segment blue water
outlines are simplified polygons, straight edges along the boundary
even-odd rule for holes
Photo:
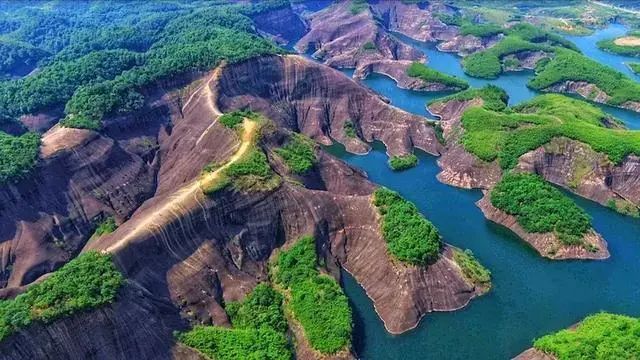
[[[460,311],[428,314],[417,329],[398,336],[388,334],[374,311],[371,301],[353,278],[345,273],[344,282],[345,290],[354,307],[355,321],[354,347],[362,359],[507,359],[528,348],[536,337],[570,326],[589,314],[603,310],[636,316],[640,316],[640,281],[636,275],[640,272],[640,221],[620,215],[592,202],[578,198],[574,198],[593,218],[594,227],[609,243],[611,259],[603,261],[553,261],[545,259],[507,230],[486,220],[474,203],[482,197],[480,192],[459,189],[442,184],[435,177],[439,170],[435,158],[420,152],[418,167],[399,173],[391,171],[385,164],[387,159],[384,149],[377,146],[369,154],[362,156],[345,153],[341,145],[334,145],[328,150],[351,164],[365,170],[372,181],[395,190],[416,204],[422,213],[438,227],[446,242],[464,248],[470,248],[482,263],[492,271],[494,286],[488,294],[472,301],[468,306]]]
[[[398,33],[393,33],[398,39],[415,47],[427,55],[428,66],[442,72],[468,81],[472,87],[481,87],[491,83],[508,91],[509,97],[509,105],[515,105],[528,100],[541,93],[527,87],[526,84],[533,75],[532,71],[511,72],[503,74],[497,79],[490,80],[476,78],[468,76],[463,72],[459,55],[438,51],[433,43],[420,42]],[[385,75],[371,74],[363,83],[380,94],[390,99],[393,105],[409,112],[429,118],[433,118],[424,107],[431,100],[450,94],[448,93],[431,93],[400,89],[395,85],[395,81]],[[614,37],[626,33],[625,28],[620,25],[612,25],[604,29],[599,30],[587,37],[567,37],[575,43],[588,56],[617,69],[631,75],[633,79],[639,79],[622,62],[629,61],[629,57],[616,56],[602,51],[595,46],[595,41],[604,38]],[[640,115],[632,111],[601,104],[592,103],[624,122],[629,129],[640,129]],[[353,70],[345,68],[344,73],[351,77]]]
[[[627,34],[628,28],[620,24],[612,24],[606,28],[599,30],[588,36],[566,36],[566,38],[576,44],[583,54],[599,62],[609,66],[625,74],[631,78],[636,80],[640,80],[640,76],[632,72],[626,64],[630,62],[639,62],[640,58],[627,56],[618,55],[603,51],[597,47],[596,43],[601,40],[619,37]]]
[[[435,158],[418,151],[419,166],[404,172],[393,172],[386,165],[387,156],[381,144],[375,144],[371,153],[362,156],[346,153],[340,144],[327,149],[349,163],[366,171],[372,181],[395,190],[417,205],[421,212],[438,227],[446,242],[473,251],[478,259],[492,271],[494,285],[490,293],[474,300],[462,310],[446,313],[434,313],[426,316],[418,328],[398,336],[388,335],[364,291],[350,275],[344,275],[345,290],[353,305],[355,325],[354,348],[362,359],[508,359],[528,348],[536,337],[568,327],[594,312],[603,311],[640,316],[640,220],[622,216],[593,202],[571,195],[593,218],[593,227],[608,241],[611,258],[603,261],[553,261],[544,258],[509,231],[486,220],[474,203],[482,197],[480,191],[470,191],[444,185],[435,178],[439,170]],[[475,86],[491,83],[502,87],[509,93],[512,106],[537,94],[525,86],[531,73],[506,74],[495,80],[470,79],[463,73],[457,56],[439,52],[431,45],[404,38],[426,53],[431,67],[465,79]],[[408,111],[425,116],[424,103],[443,94],[432,94],[398,89],[392,79],[378,75],[365,80],[365,84],[391,100],[392,104]],[[597,105],[626,123],[631,128],[640,128],[640,121],[636,113],[603,105]],[[590,36],[594,38],[616,36],[620,30],[616,25]],[[589,50],[587,43],[574,40],[588,56],[608,56]],[[606,63],[613,66],[620,59],[609,59]]]

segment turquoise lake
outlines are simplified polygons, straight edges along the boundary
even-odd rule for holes
[[[381,144],[376,144],[369,154],[360,156],[346,153],[340,144],[327,149],[350,164],[366,171],[372,181],[395,190],[417,205],[421,212],[438,227],[445,241],[459,247],[471,249],[479,260],[492,271],[493,287],[489,293],[474,300],[464,309],[452,312],[427,314],[418,328],[398,336],[388,334],[373,308],[371,301],[352,277],[345,273],[343,279],[345,290],[352,303],[355,321],[354,347],[359,357],[366,359],[509,359],[531,346],[533,339],[572,325],[594,312],[603,311],[640,316],[640,220],[622,216],[596,203],[569,195],[593,217],[594,228],[608,241],[611,258],[603,261],[552,261],[543,258],[508,230],[485,219],[474,203],[482,197],[479,190],[465,190],[442,184],[435,178],[438,171],[437,158],[418,151],[419,166],[400,173],[392,172],[386,165],[387,157]],[[414,41],[398,35],[404,41],[410,42],[426,53],[431,67],[467,79],[474,87],[492,83],[505,89],[510,96],[511,105],[527,100],[537,93],[525,87],[531,72],[512,73],[490,81],[471,78],[463,75],[458,56],[437,51],[432,45]],[[374,75],[362,83],[391,100],[391,104],[413,113],[428,117],[424,105],[427,101],[445,95],[414,92],[397,88],[394,81],[384,76]],[[622,71],[625,60],[595,49],[594,39],[624,34],[624,28],[614,25],[585,38],[571,38],[586,55]],[[636,113],[603,106],[604,110],[624,121],[629,128],[640,128],[640,119]]]

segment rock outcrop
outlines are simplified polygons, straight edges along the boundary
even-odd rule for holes
[[[364,142],[381,141],[385,144],[390,155],[403,155],[411,152],[413,146],[435,155],[439,154],[442,148],[437,139],[434,128],[422,118],[391,106],[370,90],[354,82],[340,72],[312,62],[299,56],[270,56],[251,60],[228,66],[223,70],[216,90],[219,94],[217,104],[224,111],[241,108],[249,108],[261,112],[281,126],[303,133],[324,144],[331,144],[332,138],[345,145],[348,151],[359,153],[368,152],[369,146]],[[349,138],[344,131],[346,121],[351,121],[355,127],[359,138]]]
[[[515,357],[513,360],[557,360],[557,358],[541,351],[533,348],[531,348]]]
[[[259,33],[264,36],[271,39],[280,44],[288,44],[301,38],[307,30],[305,22],[289,5],[284,7],[259,13],[253,16],[252,19]]]
[[[489,193],[485,191],[485,196],[476,203],[487,219],[508,228],[529,244],[543,256],[554,260],[575,259],[607,259],[610,255],[608,251],[606,242],[599,234],[592,230],[586,233],[582,239],[583,244],[577,245],[564,245],[555,233],[532,233],[528,232],[519,225],[515,216],[510,215],[494,207],[491,203]]]
[[[440,21],[434,14],[445,14],[452,15],[456,13],[455,9],[440,2],[425,2],[425,4],[409,4],[402,1],[386,0],[381,0],[372,4],[371,8],[374,14],[383,21],[387,29],[391,31],[400,33],[419,41],[428,42],[445,40],[449,40],[458,34],[458,29],[454,26],[449,26]]]
[[[428,82],[416,77],[412,77],[407,74],[407,70],[413,62],[404,60],[381,60],[372,62],[366,65],[358,67],[355,71],[353,77],[360,80],[365,79],[372,73],[376,73],[385,75],[393,79],[400,88],[418,91],[439,91],[460,90],[458,88],[435,82]]]
[[[552,54],[546,52],[540,51],[524,51],[505,56],[502,60],[503,67],[503,71],[515,71],[530,70],[534,70],[538,61],[547,58],[551,58]],[[509,63],[513,63],[513,65],[509,65]]]
[[[143,288],[132,282],[128,282],[119,293],[115,303],[97,309],[75,314],[67,318],[47,324],[35,323],[0,342],[0,352],[4,360],[41,359],[162,359],[205,360],[202,356],[191,350],[175,344],[173,331],[187,329],[187,322],[181,319],[177,310],[169,301],[152,295]]]
[[[568,93],[577,94],[591,101],[604,104],[609,104],[610,96],[594,84],[583,81],[563,81],[565,82],[560,82],[544,89],[543,91],[551,92]],[[636,112],[640,112],[640,102],[628,101],[618,105],[613,105]]]
[[[313,57],[332,67],[339,68],[358,68],[382,60],[425,60],[425,56],[421,52],[389,35],[386,31],[376,20],[369,6],[364,6],[359,13],[353,14],[350,1],[340,2],[312,15],[309,20],[310,31],[301,38],[295,46],[296,50],[302,53],[313,51]]]
[[[488,189],[494,186],[500,179],[502,175],[502,170],[496,162],[487,163],[481,160],[474,155],[466,151],[461,143],[462,135],[464,131],[461,122],[462,113],[471,106],[482,106],[482,99],[474,99],[465,101],[454,100],[446,102],[441,102],[430,105],[428,109],[431,113],[439,117],[446,145],[442,155],[438,160],[438,164],[442,171],[436,177],[443,183],[454,186],[469,189],[475,188]]]
[[[485,38],[481,38],[471,35],[457,35],[449,39],[438,44],[437,48],[439,51],[456,53],[461,56],[466,56],[473,53],[485,50],[495,45],[502,39],[502,35],[491,36]]]
[[[625,158],[621,164],[616,165],[611,162],[605,154],[595,152],[592,148],[585,144],[566,138],[554,138],[551,142],[522,156],[517,167],[519,170],[538,174],[550,182],[563,187],[584,197],[608,206],[613,201],[618,203],[625,202],[634,207],[640,207],[640,158],[632,155]]]

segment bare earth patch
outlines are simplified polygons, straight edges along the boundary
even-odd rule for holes
[[[630,36],[624,36],[626,37],[621,37],[614,40],[614,44],[621,46],[640,46],[640,37]]]

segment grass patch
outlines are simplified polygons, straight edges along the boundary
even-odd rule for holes
[[[492,47],[483,51],[472,54],[463,59],[462,63],[464,72],[471,76],[482,78],[487,78],[491,79],[496,78],[502,73],[502,66],[501,61],[505,56],[519,53],[527,51],[535,51],[554,52],[554,47],[544,44],[531,42],[514,35],[509,35]]]
[[[464,250],[454,249],[454,260],[460,267],[464,276],[474,284],[482,286],[489,286],[491,282],[491,272],[479,263],[479,262],[474,256],[471,250]]]
[[[347,348],[351,342],[352,322],[352,315],[347,298],[338,284],[333,278],[327,275],[321,275],[317,269],[317,258],[314,237],[306,236],[299,239],[297,243],[290,249],[279,254],[274,273],[276,281],[291,291],[291,298],[288,304],[295,318],[299,321],[303,328],[305,337],[309,342],[312,348],[326,354],[333,354]]]
[[[557,189],[547,183],[540,176],[529,174],[506,174],[491,192],[490,199],[493,206],[507,213],[516,217],[518,224],[522,226],[525,231],[532,233],[541,233],[554,232],[562,243],[566,245],[582,244],[582,238],[591,228],[590,217],[570,199],[563,194]]]
[[[565,329],[553,334],[544,336],[534,342],[534,348],[552,354],[560,360],[585,359],[603,360],[608,359],[640,359],[640,319],[608,313],[600,313],[586,317],[575,329]]]
[[[414,265],[422,265],[437,260],[442,243],[440,235],[434,226],[422,216],[415,205],[404,199],[397,193],[385,188],[378,188],[374,193],[374,204],[377,208],[382,218],[382,233],[387,243],[390,254],[399,260]]]
[[[634,57],[640,56],[640,46],[625,46],[617,45],[615,42],[616,39],[605,39],[597,42],[597,46],[602,50],[613,53],[626,56],[636,56]]]
[[[483,107],[486,109],[496,111],[502,111],[507,107],[508,99],[507,93],[502,89],[493,85],[488,85],[482,88],[474,88],[444,97],[433,100],[428,104],[429,106],[437,104],[444,103],[451,101],[468,101],[476,99],[481,99],[483,102]]]
[[[97,238],[103,235],[109,234],[115,231],[118,227],[115,221],[115,218],[110,216],[106,218],[98,224],[98,225],[92,236],[92,238]]]
[[[640,155],[640,132],[606,128],[601,124],[609,116],[598,108],[582,101],[556,94],[549,94],[539,96],[508,111],[498,112],[477,107],[469,109],[462,115],[462,123],[465,130],[462,140],[465,149],[487,162],[498,159],[503,170],[515,167],[520,156],[545,144],[555,137],[565,137],[585,143],[597,152],[606,154],[612,163],[619,164],[629,154]]]
[[[366,51],[368,51],[377,50],[376,46],[373,42],[369,41],[364,44],[363,43],[362,49]]]
[[[353,15],[357,15],[364,11],[368,9],[368,4],[366,0],[352,0],[351,3],[350,7],[350,11]]]
[[[226,310],[233,325],[232,329],[215,326],[198,326],[187,332],[178,335],[178,340],[186,345],[194,348],[213,359],[222,360],[249,359],[282,360],[292,360],[292,353],[286,335],[288,325],[283,313],[283,297],[269,285],[262,283],[256,286],[252,292],[247,295],[243,301],[226,303]]]
[[[11,300],[0,300],[0,341],[21,328],[25,328],[33,322],[49,323],[60,318],[69,316],[80,311],[90,309],[110,303],[114,301],[118,290],[123,283],[123,277],[113,264],[110,256],[101,254],[97,252],[87,252],[72,260],[41,282],[33,285],[24,293]]]
[[[23,178],[35,167],[38,157],[40,142],[40,137],[38,134],[29,132],[19,136],[13,136],[4,132],[0,131],[0,185],[10,182],[13,182]]]
[[[409,155],[394,156],[389,159],[388,163],[392,170],[396,171],[400,171],[415,167],[418,163],[418,159],[416,155],[412,154],[407,154]]]
[[[309,171],[314,165],[317,160],[315,154],[315,143],[309,138],[301,134],[296,133],[292,133],[286,145],[275,150],[277,154],[281,156],[291,171],[297,174],[303,174]]]
[[[627,65],[633,72],[637,74],[640,73],[640,63],[628,63]]]
[[[630,202],[625,200],[619,199],[609,199],[607,202],[607,206],[611,209],[624,215],[635,217],[637,218],[640,217],[640,210],[637,206]]]
[[[355,126],[353,122],[349,120],[348,120],[344,122],[343,129],[346,136],[352,138],[356,138],[357,136],[356,130]]]
[[[280,179],[273,171],[270,166],[266,156],[261,149],[256,147],[249,151],[245,156],[221,171],[219,179],[208,188],[203,189],[203,193],[210,196],[220,190],[232,186],[235,190],[244,192],[267,191],[273,190],[280,185]]]
[[[84,116],[80,114],[69,114],[58,123],[63,127],[89,130],[98,131],[102,128],[101,122],[97,119]]]
[[[237,129],[239,125],[243,123],[245,117],[250,119],[255,120],[259,117],[259,114],[249,110],[237,110],[232,112],[221,115],[218,119],[220,123],[229,128],[233,129]]]
[[[494,24],[489,23],[485,24],[477,24],[470,22],[464,22],[460,28],[460,35],[470,35],[482,38],[496,35],[504,32],[504,30],[501,26]]]
[[[537,72],[534,78],[529,81],[528,86],[537,90],[543,90],[553,85],[567,81],[582,81],[594,84],[600,89],[610,96],[608,103],[615,106],[620,105],[628,101],[640,101],[640,85],[623,74],[580,54],[566,50],[558,49],[556,56]]]
[[[465,81],[456,77],[447,75],[431,68],[430,68],[423,64],[418,62],[413,62],[408,68],[406,72],[408,76],[418,78],[428,83],[437,83],[445,85],[449,87],[460,89],[467,89],[470,85]]]

